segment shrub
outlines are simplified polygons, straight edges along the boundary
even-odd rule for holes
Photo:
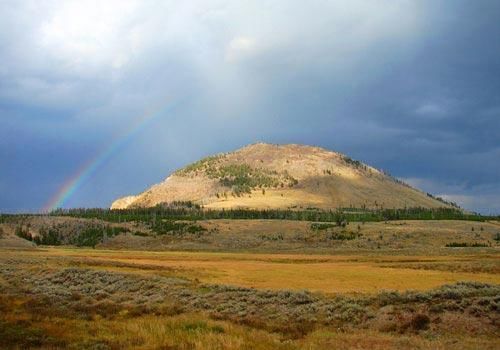
[[[460,242],[452,242],[446,244],[445,247],[488,247],[488,245],[484,243],[480,243],[476,242],[472,243]]]
[[[205,322],[203,321],[194,321],[196,322],[191,322],[184,325],[183,328],[185,331],[192,332],[206,332],[219,333],[223,333],[225,332],[223,327],[218,325],[210,326]]]
[[[185,222],[181,222],[170,220],[162,220],[152,224],[150,227],[156,233],[160,235],[169,234],[178,235],[182,235],[186,233],[193,234],[201,235],[201,233],[208,230],[200,225]]]
[[[188,225],[185,231],[192,234],[197,233],[203,232],[204,231],[208,231],[205,228],[199,225]]]
[[[356,239],[359,235],[359,234],[352,232],[346,232],[338,233],[332,232],[327,238],[331,240],[351,240]]]
[[[41,228],[40,232],[39,236],[38,236],[33,239],[37,245],[61,245],[62,243],[62,236],[56,229],[52,228],[48,230],[42,229]]]
[[[156,233],[161,235],[170,233],[174,232],[175,233],[180,232],[189,224],[182,222],[178,222],[170,220],[160,220],[150,225],[151,229]]]
[[[145,237],[149,236],[148,234],[143,232],[137,231],[136,231],[132,233],[134,234],[132,235],[136,236]]]
[[[16,227],[15,232],[16,236],[31,241],[33,240],[33,238],[29,231],[21,226],[17,226],[19,227]]]
[[[79,233],[74,242],[77,246],[89,246],[94,247],[103,240],[103,235],[102,228],[92,227],[85,229]]]
[[[310,226],[311,229],[314,230],[326,230],[326,229],[335,227],[337,225],[330,223],[312,223]]]
[[[416,331],[421,330],[429,329],[430,319],[427,315],[418,313],[414,315],[413,315],[410,321],[409,322],[409,327]]]
[[[260,240],[271,241],[281,241],[284,239],[284,235],[282,233],[279,233],[275,234],[262,234],[258,236],[262,239]]]
[[[14,349],[20,348],[24,349],[45,347],[56,348],[62,347],[66,344],[60,340],[55,339],[44,334],[42,330],[33,327],[28,321],[8,322],[0,321],[0,346]]]

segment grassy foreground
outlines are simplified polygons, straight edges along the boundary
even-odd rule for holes
[[[432,349],[495,349],[499,347],[500,295],[499,259],[497,255],[484,253],[438,256],[343,255],[339,256],[326,255],[118,251],[66,248],[49,248],[29,250],[0,250],[0,348],[149,349],[370,349],[405,348]]]

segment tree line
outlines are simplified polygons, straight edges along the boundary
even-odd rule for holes
[[[332,210],[321,210],[312,208],[304,210],[278,209],[264,209],[260,210],[254,209],[206,209],[194,204],[187,204],[180,206],[158,206],[150,208],[118,209],[89,208],[59,209],[53,211],[48,215],[99,219],[111,222],[124,222],[135,221],[153,223],[163,220],[186,220],[190,221],[220,219],[255,219],[288,220],[327,222],[370,222],[400,220],[459,220],[482,221],[494,219],[499,219],[499,217],[483,216],[476,213],[467,213],[455,208],[432,208],[379,209],[372,210],[351,208]]]

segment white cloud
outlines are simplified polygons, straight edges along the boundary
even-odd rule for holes
[[[133,16],[138,4],[134,1],[126,0],[119,1],[115,0],[103,1],[92,0],[86,1],[78,1],[74,0],[64,2],[48,13],[47,18],[41,23],[39,33],[34,33],[39,35],[38,44],[42,49],[50,52],[54,59],[62,59],[68,69],[78,69],[82,66],[93,64],[115,67],[118,60],[121,66],[126,61],[131,48],[129,42],[130,20]]]
[[[87,0],[53,1],[46,2],[17,1],[15,6],[0,3],[0,28],[5,34],[0,36],[0,44],[5,48],[1,55],[3,66],[0,72],[0,79],[18,87],[18,99],[28,103],[53,103],[51,98],[36,98],[41,94],[50,95],[28,86],[24,91],[22,79],[35,79],[50,90],[55,86],[80,86],[73,90],[83,93],[96,87],[113,91],[110,96],[120,92],[123,81],[157,79],[166,68],[181,74],[188,71],[205,83],[205,91],[211,91],[210,99],[217,98],[225,102],[225,95],[234,91],[234,86],[245,86],[249,91],[243,95],[253,99],[271,77],[268,70],[288,66],[291,71],[312,70],[349,74],[345,66],[354,67],[361,63],[356,57],[385,40],[403,43],[418,33],[419,15],[417,2],[393,2],[339,1],[305,4],[300,1],[278,1],[271,3],[259,3],[251,1],[232,2],[227,0],[191,1]],[[163,82],[164,86],[180,81],[174,78]],[[156,77],[147,77],[150,70],[157,71]],[[258,61],[249,67],[248,57]],[[240,66],[236,71],[226,63]],[[141,94],[148,94],[150,90],[142,88]],[[194,83],[184,79],[185,86]],[[261,77],[255,67],[262,70]],[[11,89],[11,85],[0,88]],[[260,78],[258,85],[254,78]],[[19,28],[8,24],[15,23]],[[219,91],[215,97],[213,91]]]
[[[245,58],[250,56],[256,52],[257,48],[257,44],[255,39],[247,37],[243,37],[239,36],[241,37],[236,37],[231,40],[227,46],[226,53],[225,58],[226,56],[226,61],[230,62],[234,62]]]

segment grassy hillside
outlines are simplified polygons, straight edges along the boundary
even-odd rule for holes
[[[386,252],[393,254],[447,254],[453,252],[497,252],[500,242],[500,224],[496,221],[440,220],[392,220],[388,221],[350,220],[357,216],[330,214],[334,220],[324,221],[313,219],[321,219],[321,213],[307,213],[311,220],[286,220],[286,215],[280,220],[237,218],[207,218],[163,216],[148,208],[146,217],[139,215],[140,209],[131,217],[125,213],[104,211],[101,218],[91,216],[94,211],[83,211],[90,217],[82,218],[63,216],[11,216],[4,219],[0,226],[1,233],[0,246],[12,246],[27,247],[36,245],[69,245],[118,249],[149,250],[183,250],[323,253]],[[276,212],[277,216],[288,212]],[[253,213],[242,211],[245,215]],[[218,212],[228,214],[232,212]]]
[[[390,208],[423,207],[427,208],[450,207],[450,203],[446,203],[415,189],[376,169],[342,154],[317,147],[298,145],[275,145],[259,143],[247,146],[234,152],[207,157],[176,171],[165,180],[136,196],[129,196],[119,199],[113,203],[112,208],[152,207],[158,204],[179,201],[193,201],[208,208],[220,209],[225,208],[252,208],[256,209],[271,208],[300,208],[315,207],[325,209],[349,207],[366,208]]]

